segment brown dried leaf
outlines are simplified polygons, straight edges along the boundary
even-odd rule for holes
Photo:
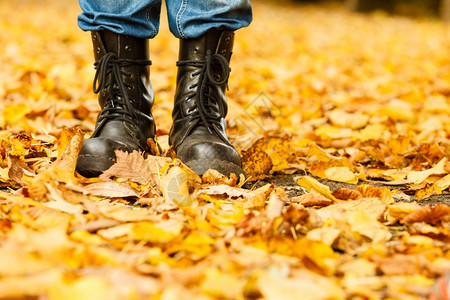
[[[363,195],[357,190],[353,190],[346,188],[340,188],[338,189],[332,193],[335,198],[342,200],[357,200],[363,197]]]
[[[144,185],[148,184],[157,170],[151,170],[149,165],[144,159],[142,155],[137,151],[133,151],[131,154],[123,151],[117,150],[115,151],[117,162],[102,174],[98,177],[102,180],[108,180],[112,177],[128,180]]]
[[[140,197],[137,191],[129,186],[129,184],[125,183],[121,183],[114,181],[104,181],[90,184],[85,186],[85,190],[89,193],[96,196],[109,197],[113,198],[128,197]]]
[[[334,201],[313,190],[311,190],[311,192],[298,197],[294,198],[294,201],[299,203],[306,207],[315,206],[317,206],[322,207],[330,205],[334,203]]]
[[[30,169],[23,159],[17,156],[9,155],[8,158],[8,163],[9,167],[8,174],[9,178],[13,180],[20,185],[24,185],[24,182],[22,181],[22,177],[24,174],[24,169],[32,173],[34,173],[34,171]]]
[[[425,267],[427,263],[424,259],[416,255],[406,255],[396,254],[390,257],[386,258],[376,259],[375,262],[380,270],[386,275],[410,275],[419,274],[423,272]]]
[[[355,190],[359,192],[363,195],[364,198],[369,198],[376,197],[388,204],[390,204],[394,202],[393,196],[392,195],[389,189],[385,187],[375,187],[368,185],[360,185],[362,186],[358,186]]]
[[[450,206],[444,204],[438,203],[434,205],[427,204],[429,205],[422,207],[418,209],[414,212],[408,215],[402,219],[401,223],[406,224],[418,222],[424,222],[432,224],[436,224],[440,222],[446,221],[450,221]]]
[[[243,170],[247,173],[249,181],[254,181],[266,178],[270,173],[272,169],[273,165],[272,161],[269,155],[263,151],[257,148],[252,146],[251,148],[243,152],[242,156]]]
[[[211,184],[218,185],[223,184],[231,186],[236,186],[237,184],[238,179],[234,173],[232,173],[230,177],[228,177],[213,169],[208,169],[202,176],[202,180],[203,184]]]

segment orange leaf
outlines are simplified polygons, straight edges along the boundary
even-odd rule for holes
[[[419,208],[414,212],[405,217],[401,222],[405,224],[419,222],[424,222],[432,224],[436,224],[442,221],[450,221],[450,206],[443,204],[439,203],[433,206],[429,204],[427,206]]]
[[[333,192],[333,196],[337,198],[337,199],[346,200],[357,200],[363,197],[363,195],[357,190],[353,190],[346,188],[340,188]]]

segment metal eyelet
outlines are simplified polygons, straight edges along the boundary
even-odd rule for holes
[[[96,53],[99,54],[101,50],[100,47],[97,47],[96,49]]]
[[[131,52],[132,48],[128,45],[127,44],[124,48],[127,52]]]

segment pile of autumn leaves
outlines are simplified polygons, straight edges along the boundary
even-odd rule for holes
[[[290,198],[283,189],[268,184],[256,189],[244,189],[237,186],[237,177],[227,178],[211,170],[200,178],[177,160],[162,156],[149,156],[145,159],[136,152],[129,154],[117,151],[117,163],[97,179],[86,179],[74,173],[76,158],[84,137],[80,131],[63,129],[58,135],[47,135],[46,139],[56,139],[54,148],[43,142],[44,137],[34,137],[24,134],[4,139],[1,148],[4,158],[2,181],[19,190],[0,193],[0,203],[3,217],[0,226],[2,241],[0,252],[0,297],[47,296],[52,299],[109,298],[137,298],[150,295],[172,300],[186,294],[194,297],[292,299],[344,299],[348,297],[420,299],[427,296],[435,279],[450,269],[448,253],[450,207],[442,204],[422,207],[415,202],[394,201],[393,194],[388,188],[361,185],[353,189],[341,188],[333,191],[310,176],[300,176],[297,183],[309,192]],[[319,157],[325,151],[314,145],[309,148]]]
[[[174,51],[167,30],[161,32],[162,43],[153,43],[152,79],[157,101],[154,110],[160,146],[149,140],[153,155],[117,152],[117,163],[97,179],[83,178],[74,172],[77,155],[86,136],[76,127],[92,132],[98,107],[90,88],[93,72],[88,37],[63,23],[76,17],[75,3],[59,6],[51,2],[22,1],[34,14],[28,18],[12,18],[10,3],[0,3],[0,26],[5,29],[0,40],[3,49],[0,92],[0,185],[0,298],[45,297],[52,299],[140,299],[145,296],[160,299],[382,299],[427,299],[436,279],[450,271],[450,207],[444,203],[425,205],[429,199],[445,199],[450,183],[449,109],[450,79],[447,72],[450,61],[445,41],[446,27],[441,23],[430,21],[419,22],[376,15],[362,17],[339,10],[254,3],[255,21],[251,30],[244,29],[237,38],[230,83],[229,137],[241,152],[249,180],[243,189],[244,182],[235,177],[227,178],[211,170],[200,178],[172,156],[166,141],[170,123],[174,71],[162,65],[172,65],[170,53]],[[288,174],[305,193],[293,196],[287,188],[276,187],[270,183],[272,174]],[[326,182],[343,183],[346,187],[330,189]],[[42,34],[41,23],[53,30],[52,35]],[[279,43],[266,43],[275,35]],[[48,19],[48,14],[66,17]],[[262,26],[270,19],[273,26]],[[373,38],[362,38],[369,31]]]

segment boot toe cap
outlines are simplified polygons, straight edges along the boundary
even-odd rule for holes
[[[86,177],[96,177],[100,175],[114,164],[116,157],[114,152],[116,149],[120,149],[121,145],[114,141],[109,139],[97,138],[92,138],[84,141],[83,146],[81,150],[77,160],[76,171],[80,174]]]
[[[227,176],[234,172],[239,177],[240,174],[246,175],[241,166],[241,159],[238,152],[231,146],[219,143],[209,142],[202,142],[193,144],[187,143],[177,151],[177,156],[197,174],[201,175],[209,169],[214,169]]]

